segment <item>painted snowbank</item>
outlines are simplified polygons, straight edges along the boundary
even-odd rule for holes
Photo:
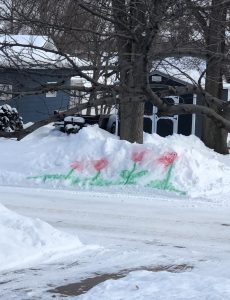
[[[48,181],[56,181],[67,182],[74,187],[75,185],[82,186],[105,186],[128,185],[137,185],[139,182],[146,187],[154,188],[176,192],[181,194],[185,194],[185,192],[181,191],[173,186],[171,182],[172,173],[177,156],[176,152],[167,152],[160,156],[154,158],[154,153],[149,149],[145,149],[141,150],[136,150],[131,153],[131,157],[125,158],[131,160],[131,165],[125,169],[121,169],[112,179],[104,171],[109,168],[114,168],[112,161],[110,161],[105,157],[98,159],[84,159],[72,162],[70,165],[70,169],[65,173],[47,174],[36,176],[31,176],[27,179],[41,179],[44,183]],[[153,172],[150,164],[155,165],[155,169],[160,168],[158,165],[163,166],[162,174],[159,179],[154,179],[152,180],[149,178]],[[92,174],[88,175],[87,171]],[[141,181],[142,178],[146,181]],[[117,170],[118,166],[116,166]]]
[[[132,144],[125,141],[121,141],[116,137],[94,126],[83,128],[78,134],[69,136],[54,130],[51,125],[41,128],[20,142],[10,140],[0,139],[1,156],[0,161],[0,185],[34,185],[58,188],[67,188],[76,189],[80,187],[103,186],[136,186],[150,189],[155,188],[192,196],[209,196],[216,193],[230,191],[230,156],[217,155],[214,151],[207,149],[199,139],[194,136],[187,137],[179,135],[175,135],[165,138],[160,137],[156,134],[152,135],[146,134],[144,145]]]
[[[43,261],[52,258],[56,258],[64,256],[71,251],[75,250],[76,252],[84,248],[77,236],[70,235],[62,232],[54,228],[48,224],[38,219],[33,219],[19,215],[9,210],[0,204],[0,271],[6,269],[25,266],[25,265]]]

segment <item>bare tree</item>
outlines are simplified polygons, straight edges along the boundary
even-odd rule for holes
[[[221,153],[227,153],[226,140],[226,132],[230,130],[229,111],[229,103],[220,100],[220,92],[224,70],[229,63],[226,39],[226,30],[229,30],[228,18],[229,8],[229,1],[183,0],[179,1],[165,0],[146,0],[76,1],[58,0],[51,14],[53,0],[40,0],[32,3],[25,8],[14,11],[14,21],[29,29],[33,32],[45,32],[60,42],[58,48],[48,51],[61,61],[67,63],[71,70],[73,76],[80,76],[90,83],[90,88],[70,87],[90,95],[88,103],[78,105],[68,113],[72,113],[82,109],[105,104],[119,103],[121,124],[121,138],[134,142],[143,143],[143,123],[144,103],[148,100],[158,107],[159,113],[163,115],[184,114],[197,113],[205,116],[205,122],[203,139],[206,145]],[[206,85],[204,90],[201,84],[201,80],[195,85],[189,85],[184,88],[168,87],[158,95],[151,90],[148,81],[149,71],[152,65],[152,61],[172,57],[192,56],[205,60],[208,64],[202,76],[206,75]],[[165,103],[160,96],[169,95],[180,95],[190,91],[203,95],[204,103],[197,105],[182,104],[175,106]],[[39,87],[35,90],[26,92],[31,94],[45,91],[49,89],[56,90],[60,89],[71,90],[61,82],[51,87]],[[79,66],[76,60],[70,56],[82,51],[90,63],[86,66]],[[21,44],[5,43],[1,45],[0,50],[5,55],[12,60],[12,56],[7,54],[9,50],[16,46],[29,46]],[[118,80],[116,84],[100,80],[104,74],[105,79],[115,75]],[[68,49],[63,45],[72,39],[73,49]],[[4,14],[2,21],[7,22],[13,14]],[[30,49],[44,50],[31,44]],[[26,132],[29,132],[41,124],[35,125]],[[116,57],[115,63],[112,63],[111,57]],[[79,23],[75,22],[77,16],[79,16]],[[55,119],[57,117],[51,117],[47,122]]]
[[[202,18],[201,11],[197,11],[197,20],[202,22],[205,41],[207,53],[206,58],[206,77],[205,90],[212,95],[220,99],[221,99],[223,87],[224,64],[222,58],[220,57],[226,54],[225,42],[226,38],[226,30],[227,12],[228,4],[223,0],[218,1],[212,0],[211,6],[208,17],[206,19]],[[206,117],[204,118],[203,133],[203,140],[208,147],[212,148],[221,153],[228,153],[226,141],[227,141],[227,131],[225,128],[216,126],[214,121]],[[227,105],[224,110],[218,103],[213,103],[208,101],[204,101],[204,105],[212,109],[225,118],[229,119],[230,115],[230,109]]]

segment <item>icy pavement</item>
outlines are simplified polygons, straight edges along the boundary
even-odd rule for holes
[[[230,207],[222,204],[219,199],[208,202],[208,199],[192,199],[168,194],[158,193],[142,195],[138,190],[129,193],[109,191],[110,193],[103,191],[72,191],[0,187],[1,203],[8,208],[21,214],[32,217],[38,217],[57,228],[77,235],[82,243],[87,245],[96,244],[101,248],[92,249],[44,264],[38,264],[32,267],[4,272],[0,274],[0,299],[51,299],[55,296],[59,299],[66,299],[65,295],[47,292],[61,286],[76,283],[89,277],[95,277],[95,274],[118,273],[122,270],[138,270],[123,278],[108,283],[111,298],[107,294],[103,296],[100,284],[96,291],[89,291],[82,299],[167,299],[159,297],[160,293],[144,298],[144,290],[137,289],[139,298],[132,296],[126,286],[136,281],[139,288],[154,278],[155,283],[150,292],[164,287],[163,282],[167,283],[168,294],[172,289],[178,292],[178,297],[168,299],[210,299],[207,287],[211,284],[218,287],[213,294],[212,299],[230,299],[230,291],[227,287],[230,276]],[[170,265],[190,265],[193,269],[178,273],[140,271]],[[191,292],[188,298],[189,292],[183,293],[182,285],[187,285]],[[124,291],[116,297],[114,291],[123,287]],[[203,285],[201,279],[207,277]]]

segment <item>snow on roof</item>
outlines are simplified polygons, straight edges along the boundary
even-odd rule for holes
[[[0,67],[27,68],[61,68],[59,67],[71,68],[72,66],[70,62],[65,58],[67,57],[58,53],[58,50],[54,43],[52,39],[47,36],[29,35],[0,35]],[[89,62],[80,59],[76,57],[70,57],[74,64],[78,66],[89,65]]]
[[[175,58],[166,59],[159,61],[154,61],[152,67],[151,72],[158,71],[159,71],[167,75],[191,84],[197,83],[200,78],[200,77],[205,69],[205,62],[206,61],[195,58],[190,57],[186,57],[186,58],[175,59]],[[203,75],[201,82],[203,85],[205,82],[205,78]]]
[[[201,85],[205,86],[205,74],[204,72],[206,67],[206,63],[204,60],[192,57],[185,57],[183,58],[170,58],[159,61],[153,62],[151,73],[153,73],[157,71],[164,73],[164,74],[179,80],[185,82],[183,83],[197,84],[201,77]],[[230,84],[225,81],[223,83],[223,87],[226,89],[230,89]]]
[[[51,52],[57,50],[56,46],[55,46],[53,41],[46,36],[28,35],[0,35],[0,44],[1,48],[0,53],[0,66],[5,67],[25,67],[34,68],[39,67],[42,65],[46,66],[46,67],[56,63],[60,63],[60,56]]]
[[[1,44],[8,43],[15,44],[15,43],[27,45],[33,45],[39,47],[45,47],[46,42],[53,43],[54,48],[56,48],[53,41],[46,36],[30,35],[0,35],[0,42]]]

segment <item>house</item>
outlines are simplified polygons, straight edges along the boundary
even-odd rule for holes
[[[193,114],[189,115],[176,115],[169,117],[159,117],[157,114],[157,108],[153,106],[150,102],[147,102],[145,106],[144,131],[150,133],[156,133],[164,137],[171,134],[176,133],[180,134],[187,135],[193,134],[201,138],[202,117],[198,115]],[[155,70],[150,73],[149,80],[150,85],[152,89],[156,93],[161,90],[166,86],[185,86],[191,83],[176,77],[161,71]],[[201,98],[195,94],[187,94],[180,96],[172,96],[166,97],[163,99],[169,103],[176,104],[182,103],[189,104],[197,104],[201,103]],[[230,100],[230,85],[225,83],[223,91],[222,99],[226,101]]]
[[[145,103],[144,121],[144,131],[151,134],[156,133],[164,137],[174,134],[174,133],[188,136],[192,134],[201,138],[203,117],[195,114],[191,114],[168,116],[160,117],[157,113],[157,108],[149,101]],[[149,74],[149,83],[152,90],[157,93],[169,86],[180,87],[187,86],[191,83],[185,75],[181,76],[182,73],[177,71],[174,74],[172,66],[170,69],[167,65],[165,72],[156,69]],[[181,103],[188,104],[201,104],[201,96],[194,94],[185,94],[180,96],[170,96],[162,98],[167,102],[173,104],[177,104]],[[119,134],[119,118],[116,113],[104,119],[104,122],[101,127],[109,131],[109,132]],[[222,95],[222,99],[226,101],[230,101],[230,84],[224,83],[224,87]],[[195,72],[190,70],[190,74],[194,80],[199,79],[199,73],[195,74]],[[119,116],[119,109],[118,114]]]
[[[71,73],[71,69],[67,67],[63,64],[63,58],[48,50],[57,50],[51,39],[45,36],[21,35],[0,35],[0,42],[0,105],[7,104],[17,108],[18,112],[23,118],[24,123],[42,120],[53,114],[53,110],[64,110],[68,108],[70,99],[70,95],[64,91],[41,93],[26,95],[26,91],[32,91],[38,89],[47,84],[61,83],[66,85],[70,85]],[[13,91],[21,91],[20,95],[14,95]]]

